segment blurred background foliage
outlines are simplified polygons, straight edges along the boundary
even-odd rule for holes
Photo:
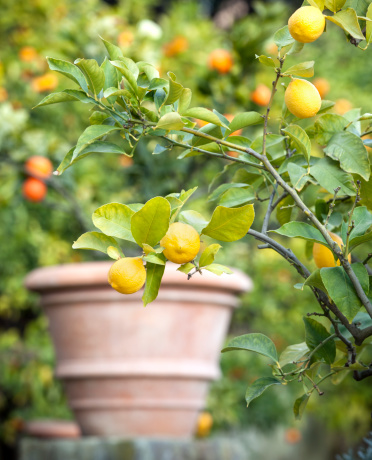
[[[121,47],[129,58],[153,62],[164,76],[171,69],[184,85],[193,89],[193,105],[215,108],[225,114],[262,109],[267,103],[267,90],[274,76],[255,59],[255,54],[277,55],[271,34],[285,24],[290,14],[301,2],[179,2],[147,0],[108,2],[93,0],[78,2],[74,0],[31,0],[23,3],[3,0],[0,18],[0,211],[1,215],[0,242],[0,438],[4,452],[10,452],[24,420],[41,417],[71,418],[61,387],[53,377],[54,356],[45,319],[38,305],[38,299],[23,288],[23,277],[35,267],[100,258],[99,254],[71,250],[71,244],[83,230],[93,229],[89,216],[99,206],[112,200],[130,204],[197,185],[200,189],[191,207],[207,214],[211,204],[205,200],[209,183],[225,163],[194,156],[179,162],[176,151],[161,155],[150,155],[156,145],[150,141],[140,142],[133,159],[113,155],[93,156],[70,169],[60,178],[52,177],[46,180],[48,191],[46,198],[38,203],[28,201],[22,194],[22,185],[27,176],[24,166],[26,160],[33,155],[47,156],[56,167],[87,124],[90,113],[79,105],[67,104],[31,110],[51,90],[67,88],[68,83],[63,76],[49,73],[45,57],[50,56],[71,61],[79,57],[103,59],[105,54],[99,35]],[[323,400],[312,399],[309,405],[310,416],[295,424],[291,410],[295,396],[291,393],[270,391],[246,409],[243,395],[247,384],[269,369],[264,360],[244,353],[230,353],[220,357],[224,376],[212,386],[208,406],[214,420],[214,429],[234,430],[253,427],[268,431],[280,425],[287,429],[285,442],[297,443],[310,420],[325,425],[325,436],[335,436],[340,448],[353,444],[369,430],[372,403],[368,395],[370,383],[366,381],[356,385],[349,376],[341,383],[342,389],[326,387]],[[257,251],[255,241],[248,240],[225,245],[221,262],[239,267],[253,278],[255,290],[243,299],[241,308],[236,311],[231,328],[232,335],[259,331],[273,338],[279,350],[303,340],[302,315],[314,311],[315,304],[310,291],[302,292],[292,288],[299,280],[295,272],[273,252]],[[356,106],[370,112],[367,95],[372,90],[370,49],[363,55],[347,43],[340,29],[328,27],[327,33],[303,51],[302,60],[316,60],[316,78],[322,78],[323,97],[338,101],[334,110],[340,114]],[[279,115],[283,98],[280,91],[271,118]],[[296,251],[306,260],[304,244],[297,242]],[[246,134],[253,139],[257,133],[253,130]],[[257,214],[264,212],[257,206]],[[212,62],[212,51],[217,60]]]

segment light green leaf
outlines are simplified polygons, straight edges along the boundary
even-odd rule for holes
[[[93,214],[92,219],[95,226],[107,235],[126,240],[136,242],[131,233],[131,219],[134,213],[128,206],[118,203],[109,203],[98,208]]]
[[[337,162],[332,160],[329,158],[323,158],[316,163],[310,170],[311,175],[317,180],[319,184],[332,194],[337,187],[341,187],[339,195],[345,195],[354,196],[356,193],[354,185],[351,176],[347,173],[341,170]]]
[[[281,353],[279,361],[281,367],[283,367],[288,364],[291,364],[300,360],[309,352],[309,349],[305,341],[301,343],[288,346],[288,347]]]
[[[187,211],[182,211],[179,216],[179,221],[190,225],[198,231],[199,235],[208,223],[203,216],[199,213],[195,211],[191,210]]]
[[[177,270],[185,274],[188,274],[191,270],[195,268],[195,265],[193,263],[189,262],[180,266]]]
[[[295,75],[301,77],[307,77],[305,78],[313,77],[314,73],[314,61],[307,61],[293,66],[286,70],[283,74],[286,75]]]
[[[230,268],[220,264],[211,264],[203,267],[203,269],[205,269],[217,275],[228,274],[233,274],[232,270]]]
[[[289,163],[288,166],[288,173],[293,186],[297,191],[301,191],[302,189],[308,181],[312,179],[309,175],[306,169],[294,163]]]
[[[137,77],[129,68],[123,60],[113,60],[115,61],[110,61],[113,66],[118,69],[128,82],[135,95],[139,96],[140,94],[136,79]]]
[[[260,63],[261,63],[266,66],[274,68],[276,67],[276,65],[273,59],[273,58],[263,55],[257,56],[259,55],[255,55],[256,59],[258,59]]]
[[[88,88],[86,80],[83,73],[80,70],[80,69],[73,64],[69,62],[53,58],[47,57],[47,61],[50,69],[58,72],[77,83],[82,89],[86,93],[88,92]]]
[[[357,237],[363,236],[372,225],[372,215],[365,206],[359,206],[354,210],[352,218],[354,222],[354,227],[350,235],[350,242]]]
[[[252,203],[238,208],[229,208],[218,206],[215,210],[209,223],[202,231],[201,233],[221,241],[235,241],[244,237],[253,223],[254,217],[254,209]]]
[[[319,108],[318,115],[319,115],[326,112],[332,108],[335,104],[335,102],[327,100],[322,100],[320,110]]]
[[[159,73],[157,69],[151,64],[147,62],[141,61],[140,61],[136,63],[133,62],[134,66],[138,68],[140,73],[144,73],[149,81],[150,82],[155,79],[159,78]],[[132,68],[128,65],[128,61],[127,60],[127,65],[130,70]],[[134,68],[135,67],[133,67],[132,72]]]
[[[209,246],[202,252],[199,262],[199,267],[203,267],[207,265],[209,265],[213,263],[216,255],[219,250],[222,246],[218,244],[213,244]]]
[[[92,125],[85,129],[85,130],[79,138],[76,146],[73,153],[72,160],[78,157],[82,152],[85,149],[95,141],[107,135],[108,134],[118,130],[121,130],[122,128],[114,126],[104,125]]]
[[[358,174],[368,182],[370,175],[370,167],[368,153],[360,137],[350,132],[341,132],[335,134],[330,140],[324,151],[328,156],[335,160],[339,160],[341,168],[346,172]]]
[[[268,134],[266,138],[266,150],[269,151],[273,147],[279,144],[283,144],[285,138],[281,135],[272,134]],[[263,147],[263,137],[261,134],[259,137],[255,139],[251,145],[251,148],[257,152],[258,153],[262,153]],[[284,149],[283,152],[284,154]]]
[[[166,264],[165,260],[158,255],[151,253],[149,254],[144,256],[143,259],[145,261],[153,264],[164,265]]]
[[[184,114],[184,113],[188,108],[191,102],[192,97],[192,93],[191,89],[187,88],[183,88],[183,89],[180,96],[178,106],[178,111],[180,114]]]
[[[146,267],[146,273],[147,271],[146,279],[146,283],[144,293],[142,299],[145,306],[155,300],[158,294],[165,268],[165,265],[161,265],[147,262]]]
[[[89,87],[96,98],[104,87],[105,81],[105,74],[102,68],[100,68],[96,60],[92,59],[78,59],[73,63],[80,68],[85,76]]]
[[[117,70],[110,62],[106,57],[104,61],[101,66],[101,67],[105,75],[104,91],[111,88],[117,88],[118,84],[121,79],[121,74],[119,78],[119,74]],[[110,97],[112,98],[108,98],[109,103],[113,105],[115,103],[116,99],[115,97]]]
[[[83,98],[85,102],[93,103],[97,102],[95,100],[89,97],[82,91],[75,91],[76,93],[80,93],[80,97],[78,97],[74,94],[74,90],[70,90],[68,93],[66,90],[64,91],[50,94],[43,99],[42,101],[37,104],[34,108],[48,105],[58,103],[69,102],[82,101]]]
[[[252,384],[247,388],[245,398],[247,403],[247,407],[248,407],[252,400],[256,399],[258,397],[269,387],[273,385],[281,385],[282,383],[278,380],[272,377],[265,377],[257,379],[253,384]]]
[[[310,276],[305,280],[304,285],[308,286],[312,286],[317,288],[328,294],[321,277],[320,273],[320,269],[317,269],[313,272],[312,272]]]
[[[318,229],[306,223],[302,222],[288,222],[278,229],[276,230],[270,230],[270,232],[278,233],[278,234],[292,238],[300,238],[308,241],[320,243],[324,245],[327,245],[326,241]]]
[[[229,129],[232,133],[240,129],[242,129],[248,126],[255,125],[259,124],[264,122],[262,115],[257,112],[253,111],[249,112],[245,112],[237,114],[234,118],[229,125]]]
[[[362,16],[366,15],[367,9],[370,4],[370,0],[347,0],[345,6],[345,7],[349,7],[353,8],[356,12],[358,16]]]
[[[110,118],[110,115],[107,113],[102,112],[98,111],[94,111],[90,117],[89,116],[89,121],[91,125],[95,125],[96,124],[100,125],[104,123],[103,122],[109,118]]]
[[[341,9],[344,5],[346,1],[347,0],[325,0],[324,3],[325,7],[334,13]]]
[[[183,128],[184,124],[179,113],[175,112],[171,112],[162,116],[159,121],[156,127],[156,128],[160,129],[169,130],[179,130]]]
[[[322,11],[324,10],[324,6],[325,0],[307,0],[310,5],[319,8],[321,12]]]
[[[190,117],[191,117],[211,123],[218,126],[223,126],[227,127],[219,118],[218,116],[211,111],[207,109],[200,107],[194,107],[196,108],[191,108],[187,110],[183,113],[183,116]]]
[[[124,57],[124,56],[121,50],[118,46],[112,44],[101,37],[100,37],[103,43],[106,48],[108,53],[111,60],[119,60]]]
[[[137,212],[131,217],[131,232],[138,245],[141,246],[145,243],[151,246],[155,246],[162,238],[166,233],[168,229],[171,209],[169,202],[165,198],[159,197],[155,197],[150,200]]]
[[[311,393],[305,393],[295,401],[293,411],[294,411],[295,419],[300,421],[304,412],[309,399],[311,395]]]
[[[367,181],[362,178],[361,177],[361,182],[360,195],[361,199],[360,203],[364,205],[370,210],[372,210],[372,181],[370,180]]]
[[[367,46],[371,43],[372,39],[372,21],[366,21],[366,36]],[[370,4],[369,5],[367,11],[366,16],[368,19],[372,19],[372,3]]]
[[[107,254],[108,248],[113,247],[121,252],[120,246],[118,244],[115,239],[102,233],[96,232],[88,232],[81,235],[78,239],[72,246],[73,249],[85,249],[96,250]]]
[[[252,333],[243,335],[233,338],[221,352],[223,353],[228,351],[243,350],[252,351],[270,358],[274,363],[278,363],[278,357],[275,345],[271,339],[264,335],[259,333]]]
[[[355,10],[351,8],[347,8],[338,12],[332,16],[326,16],[326,19],[334,23],[340,27],[346,32],[356,39],[364,40],[365,38],[360,28],[357,15]]]
[[[230,189],[223,193],[218,203],[220,206],[229,207],[234,207],[242,205],[247,203],[256,199],[255,189],[251,186],[247,185],[245,187],[233,188],[235,187],[230,188]],[[234,184],[228,184],[231,185],[236,185]]]
[[[295,40],[293,38],[289,32],[288,27],[289,26],[284,26],[284,27],[278,30],[274,35],[274,41],[277,46],[279,51],[284,47],[294,43]]]
[[[326,145],[333,136],[335,134],[339,132],[343,132],[348,122],[345,118],[339,115],[335,114],[325,114],[318,118],[318,119],[315,123],[316,138],[317,142],[321,145]]]
[[[302,153],[305,157],[309,164],[310,161],[311,151],[311,143],[309,138],[305,131],[301,127],[297,125],[290,125],[282,130],[285,134],[289,136],[293,143],[296,149],[297,153]]]
[[[109,246],[107,249],[107,253],[111,259],[118,260],[120,257],[121,259],[121,251],[119,251],[116,247],[112,246]]]
[[[178,100],[181,96],[184,88],[183,87],[180,83],[176,82],[176,77],[174,73],[170,72],[166,73],[169,77],[169,93],[166,101],[167,105],[172,104]]]
[[[306,343],[310,351],[314,350],[317,346],[331,335],[327,331],[323,325],[311,318],[303,317],[303,320],[305,324],[305,337]],[[333,339],[326,341],[313,355],[313,359],[317,361],[324,361],[329,364],[331,364],[335,361],[336,351],[335,343]]]

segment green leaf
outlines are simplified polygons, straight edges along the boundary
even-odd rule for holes
[[[103,43],[106,48],[108,53],[111,60],[119,60],[124,57],[124,56],[121,50],[118,46],[112,44],[101,37],[100,37]]]
[[[357,15],[355,10],[351,8],[346,9],[338,12],[332,16],[326,16],[326,18],[340,27],[346,32],[356,39],[364,40],[365,38],[360,28]]]
[[[286,54],[288,55],[299,54],[303,49],[305,44],[295,41],[290,49]]]
[[[308,241],[320,243],[324,245],[327,245],[326,241],[318,229],[306,223],[302,222],[288,222],[278,229],[269,231],[285,236],[292,238],[300,238]]]
[[[320,273],[320,269],[317,269],[313,272],[312,272],[310,276],[305,280],[304,285],[308,286],[312,286],[317,288],[328,294],[321,277]]]
[[[128,82],[135,95],[139,96],[140,94],[136,79],[137,77],[122,60],[113,60],[115,61],[110,61],[113,66],[118,69]]]
[[[332,108],[335,104],[335,102],[327,100],[322,100],[320,110],[319,108],[318,115],[319,115],[326,112]]]
[[[362,178],[361,177],[361,182],[360,195],[361,199],[360,203],[364,205],[370,210],[372,210],[372,181],[369,180],[367,181]]]
[[[317,180],[319,184],[332,194],[337,187],[341,187],[340,190],[339,195],[345,195],[354,196],[356,193],[352,178],[349,174],[345,172],[340,169],[337,162],[332,160],[329,158],[323,158],[316,163],[310,170],[311,175]]]
[[[372,39],[372,21],[366,21],[366,36],[367,46],[371,43]],[[366,14],[366,16],[367,18],[372,20],[372,2],[368,7]]]
[[[355,209],[353,213],[352,219],[354,222],[354,227],[350,235],[350,242],[352,243],[353,239],[357,237],[363,236],[372,225],[372,215],[365,206],[360,206]]]
[[[293,362],[296,362],[300,360],[309,352],[309,348],[305,342],[288,346],[282,353],[281,353],[279,361],[281,367],[283,367],[288,364],[293,364]]]
[[[169,93],[166,101],[167,105],[172,104],[178,100],[181,96],[184,88],[183,87],[180,83],[176,82],[176,77],[174,73],[170,72],[167,73],[170,79],[169,82]]]
[[[182,211],[179,216],[179,221],[190,225],[194,228],[196,229],[199,234],[202,232],[203,228],[205,228],[208,223],[203,216],[199,213],[195,211],[191,210],[187,211]]]
[[[290,221],[293,209],[294,200],[291,196],[287,196],[287,197],[280,201],[277,207],[276,213],[276,217],[278,221],[281,226],[289,222]]]
[[[128,206],[118,203],[109,203],[98,208],[93,214],[92,219],[95,226],[107,235],[126,240],[136,242],[131,233],[131,219],[134,213]]]
[[[222,123],[218,116],[209,110],[201,107],[196,107],[186,110],[183,114],[183,116],[190,117],[191,117],[211,123],[218,126],[223,126],[228,127],[223,123]]]
[[[218,206],[215,210],[210,221],[207,226],[203,229],[201,233],[221,241],[235,241],[240,239],[245,236],[252,224],[254,219],[254,209],[252,203],[238,208],[229,208]]]
[[[301,191],[304,186],[308,181],[313,179],[309,176],[309,175],[308,171],[302,167],[294,163],[289,163],[288,166],[288,173],[293,186],[297,191]]]
[[[275,345],[271,339],[264,335],[259,333],[250,333],[252,334],[247,334],[236,337],[229,341],[226,347],[221,351],[222,353],[230,351],[241,350],[252,351],[259,354],[263,355],[269,358],[276,363],[278,362],[278,357]]]
[[[266,138],[266,150],[269,152],[271,148],[279,144],[283,144],[285,138],[281,135],[272,134],[268,134]],[[262,153],[263,147],[263,137],[261,134],[259,137],[255,139],[251,145],[251,148],[257,152],[258,153]],[[283,155],[284,153],[284,148],[283,150]]]
[[[346,1],[347,0],[325,0],[324,3],[325,7],[334,13],[341,9],[344,5]]]
[[[258,59],[259,62],[266,66],[274,68],[276,67],[276,65],[273,59],[273,58],[265,56],[266,55],[259,55],[261,56],[255,55],[256,59]]]
[[[330,268],[322,268],[320,271],[320,275],[329,295],[335,303],[339,309],[346,317],[350,322],[361,308],[362,304],[355,291],[353,284],[342,267],[332,267]],[[360,268],[355,269],[353,263],[352,267],[354,272]],[[361,276],[360,272],[359,276]]]
[[[155,79],[159,79],[159,73],[158,71],[152,64],[142,61],[135,63],[132,61],[134,66],[136,66],[139,70],[140,74],[145,74],[149,82],[150,82]],[[134,67],[131,69],[128,62],[128,58],[126,58],[127,65],[129,69],[134,70]]]
[[[259,124],[264,122],[262,115],[256,112],[252,111],[248,112],[245,112],[237,114],[234,118],[229,125],[229,129],[232,133],[240,129],[242,129],[248,126],[255,125]]]
[[[120,251],[116,248],[113,246],[109,246],[107,249],[107,253],[111,259],[118,260],[120,257],[121,259],[121,251]]]
[[[91,98],[86,96],[86,94],[82,91],[75,91],[76,93],[80,93],[81,97],[80,98],[75,95],[73,90],[69,92],[65,91],[50,94],[46,97],[33,108],[35,108],[43,106],[57,103],[70,102],[81,101],[81,98],[84,98],[85,101],[91,103],[95,103],[95,100]]]
[[[92,125],[85,129],[85,130],[79,138],[76,146],[73,153],[72,160],[78,157],[82,152],[85,149],[95,141],[112,132],[123,129],[120,127],[105,125]]]
[[[314,75],[314,61],[307,61],[293,66],[286,70],[283,74],[286,75],[294,75],[307,78],[315,76]]]
[[[53,58],[47,57],[47,61],[50,69],[58,72],[70,79],[79,85],[86,94],[88,91],[88,87],[84,75],[79,68],[69,62]]]
[[[72,246],[73,249],[85,249],[96,250],[107,254],[108,248],[113,247],[121,252],[120,246],[118,244],[115,239],[102,233],[96,232],[88,232],[81,235],[78,239]]]
[[[316,7],[320,9],[320,11],[323,11],[324,9],[325,0],[307,0],[310,5]]]
[[[165,265],[165,260],[158,255],[154,254],[149,254],[143,257],[143,259],[147,262],[160,265]]]
[[[284,26],[284,27],[280,29],[275,33],[273,38],[275,43],[278,47],[279,52],[283,47],[284,47],[294,43],[295,40],[293,38],[289,32],[288,27],[289,26]]]
[[[138,245],[141,246],[145,243],[151,246],[155,246],[162,238],[166,233],[168,229],[171,209],[169,202],[165,198],[159,197],[155,197],[150,200],[137,212],[131,217],[131,231],[134,238]]]
[[[179,113],[175,112],[171,112],[162,116],[159,121],[156,127],[156,128],[160,129],[169,130],[179,130],[183,128],[184,124]]]
[[[356,237],[350,243],[349,248],[349,252],[353,251],[355,248],[361,244],[363,244],[372,240],[372,232],[369,232],[362,236]]]
[[[278,380],[272,377],[265,377],[257,379],[253,384],[252,384],[247,388],[245,398],[247,403],[247,407],[248,407],[252,400],[256,399],[258,397],[269,387],[273,385],[281,385],[282,383]]]
[[[312,394],[306,393],[305,393],[295,401],[293,411],[294,411],[295,419],[300,421],[304,412],[309,399],[311,395]]]
[[[221,127],[213,124],[208,124],[199,129],[199,133],[204,133],[214,137],[217,137],[218,139],[222,139],[223,135],[222,134]],[[211,140],[207,139],[194,135],[192,139],[191,144],[196,147],[199,146],[207,144],[211,142]]]
[[[110,118],[110,115],[104,112],[96,111],[95,110],[89,118],[89,121],[91,125],[95,125],[96,124],[100,125],[104,123],[103,122],[109,118]]]
[[[302,317],[305,324],[305,337],[306,343],[310,351],[314,350],[317,346],[332,334],[329,334],[324,326],[312,318]],[[329,340],[316,351],[313,357],[316,361],[324,361],[329,364],[331,364],[335,361],[336,351],[335,343],[333,339]]]
[[[255,200],[256,196],[254,188],[252,186],[246,185],[245,187],[235,188],[231,188],[223,193],[219,201],[219,206],[230,207],[234,207],[242,205],[247,203],[247,202]],[[237,185],[235,184],[228,184],[231,185]]]
[[[205,269],[219,276],[225,273],[226,274],[233,274],[232,270],[230,268],[220,264],[211,264],[203,267],[203,269]]]
[[[105,74],[102,68],[100,68],[96,60],[92,59],[78,59],[73,63],[80,68],[85,76],[89,87],[96,98],[104,87],[105,81]]]
[[[146,264],[146,283],[144,293],[142,299],[145,306],[155,300],[158,294],[165,268],[165,265],[161,265],[148,262]]]
[[[194,267],[195,269],[195,265],[193,263],[189,262],[180,266],[177,270],[178,271],[183,272],[181,273],[188,274]]]
[[[107,58],[106,57],[104,61],[101,66],[101,67],[105,75],[104,91],[110,88],[112,88],[117,87],[120,80],[121,80],[121,75],[119,79],[119,77],[117,69],[113,66]],[[116,99],[115,97],[110,97],[112,98],[108,98],[109,103],[113,105],[115,103]]]
[[[367,10],[370,4],[370,0],[347,0],[345,6],[345,7],[349,7],[353,8],[356,12],[358,16],[362,16],[366,15]]]
[[[231,189],[232,188],[238,188],[247,187],[247,183],[238,183],[234,182],[236,183],[228,183],[222,184],[215,189],[209,196],[208,199],[209,201],[213,201],[217,199],[227,191]]]
[[[339,160],[341,168],[346,172],[358,174],[368,182],[370,175],[370,167],[368,153],[360,137],[350,132],[341,132],[335,134],[330,140],[324,151],[328,156],[335,160]]]
[[[183,89],[180,96],[178,106],[178,110],[180,114],[184,114],[184,113],[188,108],[191,102],[192,97],[192,93],[191,89],[187,88],[183,88]]]
[[[222,246],[218,244],[212,244],[206,248],[202,253],[199,262],[199,267],[203,267],[207,265],[209,265],[213,263],[216,255],[219,250]]]
[[[318,118],[318,119],[315,123],[316,138],[318,143],[322,145],[326,145],[333,136],[335,134],[339,132],[343,132],[345,127],[347,126],[348,122],[345,118],[339,115],[335,114],[325,114]]]
[[[302,153],[305,157],[309,164],[310,161],[311,151],[311,143],[309,138],[305,131],[301,127],[297,125],[290,125],[282,130],[285,134],[289,136],[293,143],[296,149],[297,153]]]

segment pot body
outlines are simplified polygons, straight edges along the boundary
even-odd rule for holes
[[[198,412],[204,408],[209,382],[219,376],[219,356],[230,320],[232,309],[237,306],[237,294],[251,289],[251,280],[241,272],[220,277],[207,273],[202,276],[195,275],[190,281],[171,264],[167,265],[157,300],[144,308],[141,300],[142,291],[129,295],[122,295],[111,288],[106,279],[111,263],[94,262],[41,268],[30,273],[26,280],[26,287],[41,294],[41,301],[48,318],[57,358],[56,374],[64,383],[69,403],[84,434],[99,435],[189,437],[194,433]]]

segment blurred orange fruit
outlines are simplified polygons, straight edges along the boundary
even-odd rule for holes
[[[228,73],[231,69],[233,65],[233,60],[232,56],[230,52],[224,49],[214,49],[209,55],[208,60],[208,64],[211,70],[215,70],[220,73],[224,74]]]
[[[0,88],[0,102],[3,102],[7,100],[8,98],[8,93],[5,88],[1,87]]]
[[[19,56],[22,62],[31,62],[37,59],[38,58],[38,54],[34,47],[28,46],[24,46],[26,47],[21,48],[19,52]]]
[[[126,168],[130,167],[133,163],[133,158],[125,155],[120,155],[120,160],[119,158],[120,165],[125,168]]]
[[[328,81],[324,78],[323,78],[319,77],[321,78],[316,78],[313,82],[313,84],[317,89],[322,99],[327,95],[330,89],[330,85]]]
[[[23,194],[26,199],[33,202],[38,202],[42,201],[45,197],[47,192],[47,186],[41,180],[31,177],[27,179],[23,182],[22,190]]]
[[[39,93],[52,90],[56,88],[58,84],[58,77],[53,73],[49,72],[41,76],[34,78],[31,83],[32,88],[34,91]]]
[[[269,43],[265,46],[265,49],[268,54],[277,55],[278,53],[278,49],[277,45],[273,42]]]
[[[344,114],[353,108],[351,102],[346,99],[339,99],[335,101],[335,104],[333,108],[336,113],[340,115],[342,115]]]
[[[163,46],[164,54],[168,57],[176,56],[177,55],[182,53],[187,50],[189,45],[188,41],[185,37],[181,36],[177,36],[171,41]]]
[[[36,155],[31,157],[26,161],[25,166],[26,172],[40,179],[45,179],[51,176],[53,171],[53,166],[50,160],[45,157]]]
[[[126,30],[122,32],[121,32],[118,37],[118,42],[119,46],[124,48],[130,46],[134,40],[134,36],[132,32],[130,30]]]
[[[203,120],[195,119],[195,121],[198,127],[200,127],[200,128],[208,124],[208,122]]]
[[[250,96],[252,101],[256,104],[260,106],[267,106],[270,100],[271,96],[271,91],[267,86],[263,84],[259,84],[256,89],[252,92]]]
[[[302,436],[300,431],[298,429],[294,428],[290,428],[285,431],[285,439],[289,444],[293,444],[297,443],[301,440]]]
[[[213,423],[213,419],[210,413],[206,412],[201,412],[198,417],[196,435],[199,437],[204,437],[208,436],[211,430]]]
[[[242,129],[239,129],[230,134],[232,136],[240,136],[242,133]],[[234,116],[235,115],[229,114],[224,114],[225,118],[230,122],[233,120]]]

